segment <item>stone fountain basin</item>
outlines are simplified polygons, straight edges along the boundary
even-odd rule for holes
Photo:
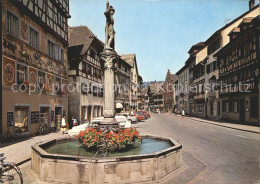
[[[65,183],[83,183],[98,184],[109,183],[113,184],[132,183],[156,183],[165,179],[170,174],[181,166],[182,156],[182,145],[172,138],[167,138],[148,135],[142,135],[142,138],[152,138],[169,141],[171,142],[173,146],[163,150],[151,154],[147,154],[113,157],[105,157],[99,158],[76,156],[52,154],[47,153],[42,147],[45,147],[63,139],[56,139],[38,143],[32,146],[32,159],[31,166],[34,171],[38,174],[41,181]]]

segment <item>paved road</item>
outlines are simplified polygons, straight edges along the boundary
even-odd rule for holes
[[[134,125],[143,133],[172,137],[179,141],[183,146],[183,168],[167,183],[178,183],[182,184],[187,183],[214,184],[253,184],[260,183],[260,166],[259,162],[260,150],[260,135],[258,134],[241,131],[217,126],[179,117],[169,114],[152,114],[152,119]]]

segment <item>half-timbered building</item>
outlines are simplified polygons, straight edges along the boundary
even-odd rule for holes
[[[67,84],[67,57],[68,35],[69,1],[67,0],[2,0],[0,4],[1,8],[1,35],[2,41],[1,58],[2,66],[1,70],[2,78],[1,83],[2,103],[0,129],[0,134],[6,136],[18,133],[23,136],[35,135],[38,131],[41,122],[47,123],[49,126],[60,125],[62,115],[67,117],[68,99],[65,88],[61,89],[62,84]]]
[[[117,61],[115,64],[115,82],[117,89],[115,92],[115,102],[117,107],[123,107],[123,111],[128,111],[128,113],[131,109],[130,103],[131,87],[131,74],[132,68],[133,66],[126,61],[125,58],[118,55],[117,60]]]
[[[222,117],[226,119],[239,121],[245,123],[256,125],[260,125],[259,119],[259,108],[260,104],[259,97],[259,77],[260,57],[259,53],[260,37],[260,20],[258,15],[256,18],[250,17],[244,18],[240,24],[229,33],[230,42],[215,55],[219,63],[220,83],[220,92]]]
[[[69,58],[68,79],[69,87],[68,85],[69,95],[69,119],[70,121],[73,117],[77,119],[81,122],[90,122],[94,118],[101,116],[103,116],[104,101],[103,88],[103,69],[104,61],[101,59],[100,54],[103,51],[104,45],[92,32],[87,26],[79,26],[75,27],[69,27],[69,45],[68,54]]]

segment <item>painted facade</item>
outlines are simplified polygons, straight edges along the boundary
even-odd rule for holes
[[[68,107],[68,99],[66,86],[67,82],[67,55],[68,37],[67,33],[68,25],[67,19],[70,17],[68,0],[60,0],[55,3],[49,0],[40,2],[36,1],[10,1],[4,0],[1,2],[2,16],[1,28],[2,30],[2,56],[1,60],[2,64],[2,112],[1,133],[4,137],[13,134],[19,134],[23,136],[30,136],[35,135],[38,131],[40,123],[46,123],[50,126],[60,126],[62,115],[67,117]],[[50,17],[46,10],[52,13],[53,17]]]

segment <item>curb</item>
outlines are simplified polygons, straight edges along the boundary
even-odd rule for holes
[[[19,166],[31,160],[31,158],[28,158],[24,160],[16,163],[17,166]]]
[[[249,130],[238,128],[230,126],[218,124],[219,123],[210,122],[197,119],[190,117],[184,117],[185,119],[189,119],[199,122],[201,122],[214,125],[217,126],[228,128],[242,131],[249,132],[251,133],[260,134],[260,132]],[[175,117],[180,117],[182,116],[178,116],[178,115]]]

